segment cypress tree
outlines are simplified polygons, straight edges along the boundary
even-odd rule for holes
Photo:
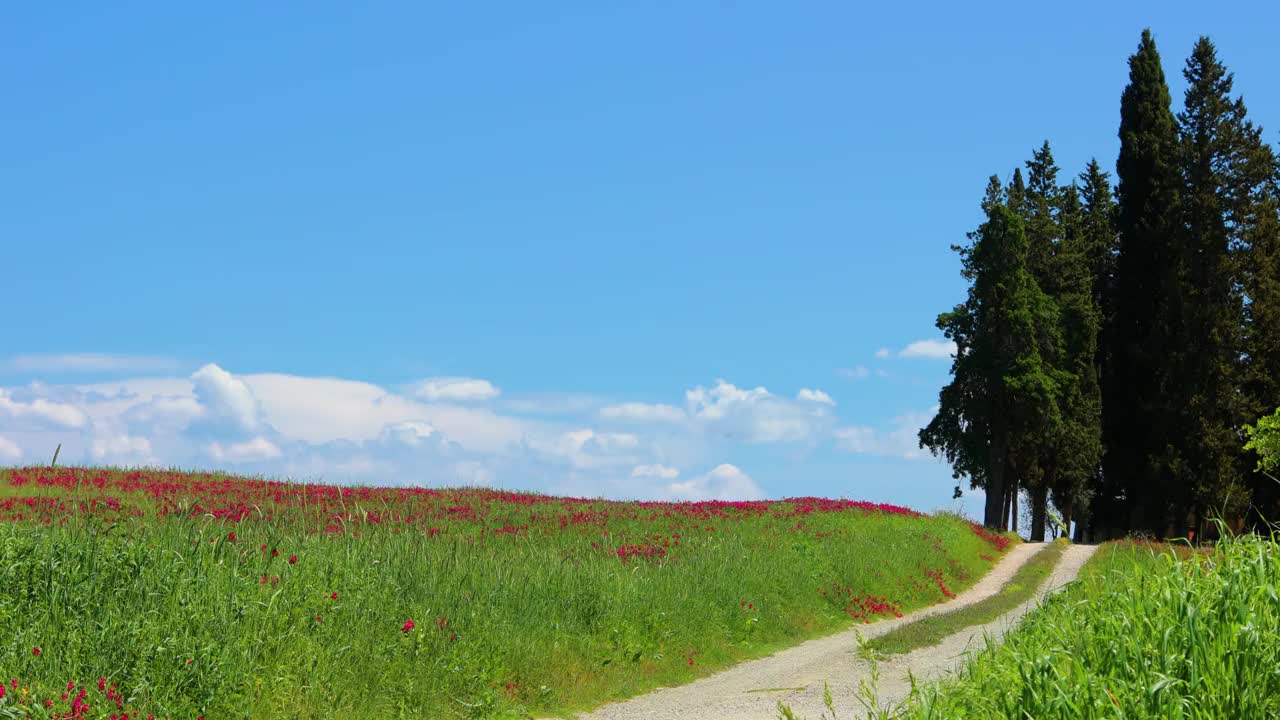
[[[1241,185],[1238,159],[1246,149],[1247,129],[1243,102],[1230,97],[1234,79],[1218,59],[1214,44],[1202,36],[1182,72],[1188,84],[1182,112],[1178,116],[1182,148],[1183,205],[1186,226],[1180,306],[1185,309],[1181,345],[1195,351],[1181,354],[1177,385],[1181,415],[1177,434],[1182,458],[1178,518],[1190,510],[1196,526],[1207,520],[1206,512],[1225,518],[1237,513],[1246,497],[1239,482],[1242,470],[1238,429],[1247,418],[1240,396],[1243,307],[1232,264],[1233,211]]]
[[[1095,360],[1096,384],[1099,389],[1107,385],[1110,369],[1110,345],[1105,341],[1104,328],[1114,327],[1114,305],[1116,266],[1119,249],[1119,237],[1116,229],[1117,211],[1108,175],[1095,159],[1091,159],[1085,170],[1079,177],[1080,187],[1079,194],[1082,204],[1079,228],[1081,246],[1087,261],[1091,278],[1091,301],[1096,312],[1099,330]],[[1089,485],[1087,506],[1076,504],[1077,539],[1083,540],[1087,537],[1107,536],[1112,528],[1121,526],[1124,489],[1115,477],[1106,475],[1100,466],[1095,469]],[[1109,405],[1103,403],[1101,425],[1107,426],[1106,414]]]
[[[1231,212],[1232,226],[1238,230],[1240,241],[1238,252],[1239,279],[1246,298],[1244,330],[1244,362],[1242,385],[1244,412],[1251,419],[1270,413],[1280,406],[1280,164],[1273,149],[1261,140],[1261,128],[1247,126],[1239,163],[1238,184]],[[1246,480],[1251,493],[1254,525],[1280,520],[1280,486],[1273,478],[1258,470],[1257,456],[1251,452],[1245,459]]]
[[[985,489],[984,524],[994,528],[1006,527],[1007,517],[1002,512],[1008,488],[1019,478],[1038,473],[1039,442],[1061,422],[1057,404],[1059,378],[1042,362],[1041,347],[1061,348],[1056,307],[1041,291],[1027,268],[1027,243],[1020,218],[1003,203],[995,202],[990,185],[984,205],[988,220],[970,237],[971,245],[955,248],[962,258],[962,275],[972,283],[966,301],[938,317],[937,325],[957,346],[950,383],[941,390],[939,413],[919,434],[921,445],[951,462],[956,479],[968,476],[973,486]]]
[[[1064,379],[1060,401],[1062,420],[1060,431],[1053,439],[1053,473],[1046,473],[1045,486],[1052,491],[1053,500],[1067,526],[1091,503],[1102,454],[1102,413],[1098,363],[1098,341],[1102,318],[1101,309],[1095,300],[1095,239],[1088,233],[1087,212],[1074,185],[1060,190],[1059,223],[1061,237],[1052,267],[1057,294],[1054,298],[1060,313],[1064,352],[1059,365]]]
[[[1170,517],[1165,499],[1178,495],[1173,479],[1178,460],[1172,423],[1177,413],[1173,394],[1182,311],[1179,306],[1181,210],[1176,123],[1158,51],[1150,31],[1145,29],[1137,52],[1129,58],[1130,80],[1121,98],[1120,149],[1117,165],[1117,227],[1120,239],[1112,311],[1106,335],[1111,363],[1103,400],[1106,411],[1104,473],[1120,488],[1123,516],[1114,530],[1140,529],[1163,533]]]

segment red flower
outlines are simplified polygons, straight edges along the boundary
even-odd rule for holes
[[[106,682],[105,677],[100,677],[98,681],[98,689],[103,692],[106,688]]]
[[[404,624],[401,629],[403,633],[407,633],[413,630],[415,626],[414,622],[410,618]]]
[[[230,531],[227,536],[227,540],[232,543],[236,543],[237,539],[236,533],[234,531]]]
[[[1,698],[2,700],[5,695],[5,689],[3,684],[0,684],[0,700]]]
[[[41,649],[38,647],[33,647],[32,651],[32,655],[35,656],[40,656],[41,654]]]
[[[337,600],[338,598],[338,593],[335,592],[331,593],[330,598],[332,600]]]
[[[289,564],[296,564],[298,560],[297,556],[296,555],[292,555],[289,559]]]
[[[271,552],[271,556],[276,558],[279,554],[278,549],[273,548]]]
[[[265,552],[267,550],[267,546],[266,544],[263,544],[260,546],[260,550]]]

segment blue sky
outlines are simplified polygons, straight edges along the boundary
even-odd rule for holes
[[[986,176],[1011,173],[1047,137],[1065,171],[1077,173],[1092,155],[1114,167],[1119,96],[1141,28],[1153,27],[1178,103],[1183,59],[1200,33],[1213,37],[1257,121],[1280,122],[1272,46],[1280,12],[1272,3],[1216,12],[1206,4],[1112,3],[992,6],[822,3],[465,4],[449,9],[416,4],[33,4],[8,9],[0,34],[0,75],[6,100],[0,215],[5,304],[0,316],[0,463],[42,462],[60,441],[70,461],[175,464],[374,482],[481,482],[551,491],[649,497],[837,495],[950,508],[950,470],[914,449],[914,429],[929,416],[949,363],[937,346],[933,319],[965,293],[951,245],[975,225]]]

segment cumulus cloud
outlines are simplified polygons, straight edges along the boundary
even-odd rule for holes
[[[706,474],[695,477],[683,482],[672,482],[662,488],[663,499],[682,501],[711,500],[759,500],[765,497],[763,490],[752,478],[736,466],[729,464],[721,464]]]
[[[62,354],[21,354],[13,356],[3,365],[9,369],[20,372],[35,372],[47,374],[62,373],[158,372],[175,369],[179,363],[170,358],[155,356],[94,353],[64,353]]]
[[[15,463],[22,457],[22,450],[16,443],[0,435],[0,462],[9,463]]]
[[[283,453],[278,446],[266,438],[259,436],[246,441],[224,445],[216,441],[210,444],[208,448],[209,455],[216,461],[238,462],[255,461],[280,458]]]
[[[12,393],[0,387],[0,419],[16,421],[18,425],[29,427],[49,427],[74,429],[84,427],[88,419],[87,415],[80,409],[71,404],[51,401],[39,396],[27,402],[16,399]]]
[[[812,389],[802,388],[797,395],[797,399],[801,401],[818,403],[831,406],[835,406],[836,404],[832,397],[820,389]]]
[[[99,463],[125,465],[151,465],[157,462],[152,452],[152,444],[148,438],[140,436],[132,436],[122,432],[103,429],[98,429],[91,438],[89,445],[89,453],[94,462]]]
[[[215,364],[207,364],[194,373],[191,377],[194,387],[195,399],[208,410],[207,415],[212,420],[230,423],[233,427],[250,432],[258,430],[262,426],[261,410],[253,393],[244,382]]]
[[[660,464],[652,464],[650,465],[639,465],[633,468],[631,473],[631,477],[636,478],[654,478],[666,480],[670,480],[676,478],[679,474],[678,469]]]
[[[937,339],[928,339],[912,342],[898,352],[898,357],[908,358],[946,359],[952,357],[957,349],[955,343],[949,340]]]
[[[680,422],[688,418],[681,408],[666,404],[655,404],[636,402],[627,402],[603,407],[598,412],[599,416],[603,419],[643,422],[674,423]]]
[[[745,390],[720,379],[714,386],[707,388],[700,386],[685,392],[689,416],[707,430],[729,437],[738,437],[752,443],[799,442],[814,439],[829,422],[831,409],[822,403],[792,401],[772,395],[764,386]]]
[[[464,377],[436,377],[426,379],[416,384],[413,391],[416,396],[430,402],[464,402],[489,400],[500,395],[500,390],[487,380]]]
[[[918,460],[930,457],[929,452],[919,447],[918,433],[920,428],[927,424],[933,417],[936,412],[936,408],[927,412],[919,413],[909,413],[896,417],[885,427],[876,427],[868,425],[859,425],[836,428],[833,432],[836,447],[852,453],[872,455],[897,457],[908,460]]]

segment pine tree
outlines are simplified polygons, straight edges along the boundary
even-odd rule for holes
[[[1182,411],[1177,434],[1182,458],[1178,517],[1190,509],[1197,527],[1211,515],[1225,517],[1238,514],[1246,497],[1240,482],[1242,468],[1238,429],[1248,417],[1240,395],[1241,374],[1243,306],[1232,262],[1233,209],[1241,187],[1238,160],[1249,137],[1243,101],[1231,99],[1233,77],[1217,58],[1215,46],[1202,36],[1182,72],[1188,84],[1182,112],[1178,116],[1182,150],[1183,204],[1186,225],[1180,305],[1184,310],[1181,344],[1195,351],[1179,354],[1177,390]]]
[[[1173,479],[1179,461],[1172,424],[1177,415],[1175,389],[1177,354],[1187,349],[1176,347],[1183,311],[1179,306],[1181,211],[1176,124],[1160,58],[1150,31],[1144,30],[1138,51],[1130,58],[1130,80],[1121,98],[1120,151],[1117,163],[1117,226],[1120,240],[1110,324],[1106,333],[1111,363],[1103,398],[1107,412],[1104,472],[1121,490],[1123,516],[1112,530],[1141,529],[1164,533],[1171,519],[1166,500],[1179,494]]]
[[[1060,420],[1057,402],[1060,380],[1042,360],[1041,347],[1061,348],[1056,307],[1041,291],[1027,268],[1027,245],[1020,218],[997,199],[990,186],[984,204],[988,220],[970,237],[971,245],[955,248],[962,257],[962,275],[972,283],[966,301],[938,317],[937,325],[957,346],[950,383],[940,392],[940,408],[936,417],[919,434],[921,446],[947,458],[957,479],[968,477],[973,485],[987,491],[983,522],[989,527],[1004,528],[1008,517],[1001,512],[1009,489],[1019,478],[1037,475],[1041,438],[1054,432]]]

